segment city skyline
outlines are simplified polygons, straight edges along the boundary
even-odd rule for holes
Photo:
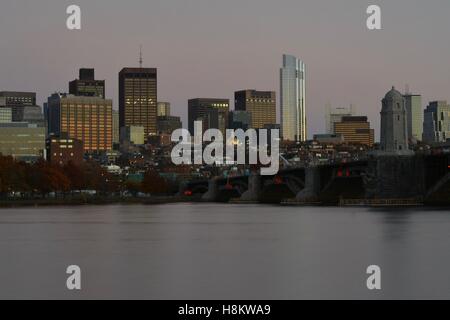
[[[42,105],[48,95],[56,91],[66,91],[67,81],[76,78],[79,67],[94,67],[99,78],[106,79],[106,96],[114,100],[114,109],[118,109],[118,92],[117,73],[124,66],[138,66],[139,44],[143,45],[144,65],[159,69],[159,100],[172,102],[173,113],[182,116],[183,123],[187,123],[187,100],[199,96],[223,97],[232,100],[234,91],[246,88],[276,91],[279,98],[279,63],[282,53],[288,53],[301,57],[308,67],[307,110],[309,139],[313,133],[326,131],[323,116],[325,104],[329,101],[334,105],[356,104],[360,113],[368,116],[379,137],[379,102],[386,90],[393,85],[402,90],[408,82],[412,91],[423,96],[423,109],[429,101],[448,99],[449,69],[442,66],[450,50],[449,44],[444,41],[449,24],[445,13],[449,3],[437,5],[411,1],[381,2],[383,13],[383,29],[374,33],[365,28],[365,10],[368,4],[350,0],[343,10],[339,4],[322,1],[305,1],[298,3],[283,1],[277,4],[267,1],[248,1],[236,12],[232,2],[225,3],[168,1],[155,3],[133,2],[125,5],[111,0],[106,8],[99,2],[78,1],[84,13],[82,31],[70,31],[65,28],[65,4],[47,0],[36,4],[18,0],[2,3],[1,22],[9,27],[0,29],[2,54],[0,87],[4,90],[34,91],[38,93],[38,104]],[[200,24],[187,23],[201,17],[212,22],[207,29]],[[268,25],[264,22],[272,16],[273,9],[281,17]],[[299,34],[300,30],[305,34],[293,41],[289,35]],[[422,13],[434,18],[432,25],[427,18],[421,19]],[[110,24],[111,18],[128,23]],[[321,16],[320,22],[313,20],[311,16]],[[276,112],[279,116],[279,100]]]

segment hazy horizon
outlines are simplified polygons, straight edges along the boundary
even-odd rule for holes
[[[139,46],[143,46],[144,67],[158,67],[158,101],[171,101],[173,114],[182,116],[183,124],[187,128],[187,99],[199,97],[229,98],[233,107],[234,91],[245,89],[269,90],[277,92],[277,106],[279,114],[279,71],[284,53],[295,55],[306,63],[307,91],[306,101],[308,128],[308,137],[325,131],[325,104],[330,102],[333,107],[356,105],[358,114],[367,115],[378,135],[381,99],[393,85],[403,92],[407,83],[412,92],[423,96],[423,108],[432,100],[450,100],[450,66],[448,62],[450,44],[448,40],[450,1],[438,0],[427,3],[418,0],[378,1],[281,0],[277,1],[261,0],[169,0],[157,1],[131,0],[125,3],[117,0],[40,1],[20,0],[3,0],[0,12],[0,90],[36,91],[39,106],[55,91],[68,92],[68,82],[78,77],[78,68],[95,67],[96,79],[106,79],[106,97],[114,100],[114,109],[118,108],[118,72],[124,67],[138,66]],[[371,4],[379,4],[382,10],[382,31],[370,31],[366,29],[366,7]],[[66,7],[71,4],[80,5],[82,12],[82,31],[66,30]]]

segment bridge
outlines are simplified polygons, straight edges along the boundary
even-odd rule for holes
[[[299,201],[324,201],[337,203],[342,196],[361,197],[362,173],[367,165],[365,161],[356,161],[356,162],[308,167],[288,168],[280,170],[276,175],[268,176],[263,176],[254,173],[249,176],[217,177],[209,180],[195,181],[190,182],[182,187],[181,193],[187,196],[201,196],[202,201],[217,202],[226,202],[232,201],[270,203],[279,203],[288,199],[295,199]]]
[[[437,155],[391,156],[374,156],[364,160],[341,163],[302,167],[293,167],[280,170],[275,176],[264,176],[254,173],[248,176],[218,177],[208,180],[202,180],[189,182],[181,188],[181,192],[185,195],[204,201],[215,202],[224,202],[235,201],[247,203],[280,203],[288,200],[293,203],[318,203],[334,205],[339,203],[343,199],[416,199],[428,205],[450,205],[450,154],[441,154]]]

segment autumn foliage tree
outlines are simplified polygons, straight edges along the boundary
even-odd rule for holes
[[[162,177],[156,171],[152,169],[148,169],[144,175],[144,177],[141,186],[142,192],[150,194],[163,194],[168,192],[169,188],[167,181]]]

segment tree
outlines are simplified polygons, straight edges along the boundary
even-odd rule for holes
[[[152,169],[148,169],[144,176],[144,178],[141,184],[141,188],[144,193],[155,194],[163,194],[168,192],[168,184],[166,180],[159,175],[156,171]]]

